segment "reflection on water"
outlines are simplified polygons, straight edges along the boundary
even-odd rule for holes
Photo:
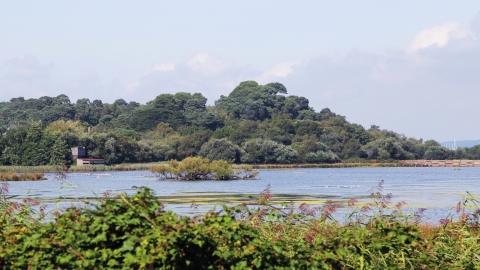
[[[172,209],[177,212],[189,214],[206,210],[217,204],[234,204],[252,200],[270,184],[275,202],[287,202],[321,204],[328,200],[345,201],[351,198],[365,198],[372,187],[376,186],[379,180],[385,180],[384,192],[393,194],[394,201],[406,201],[410,207],[429,207],[427,214],[431,217],[445,216],[461,198],[463,192],[467,191],[480,196],[480,167],[472,168],[421,168],[345,168],[282,170],[269,170],[260,172],[261,180],[213,181],[198,181],[194,182],[157,180],[152,173],[146,171],[95,173],[71,173],[66,180],[55,180],[53,174],[47,174],[48,180],[44,181],[10,182],[10,195],[37,197],[47,202],[55,202],[60,196],[71,202],[96,199],[103,196],[104,191],[111,190],[113,195],[123,192],[130,194],[135,192],[133,186],[145,186],[154,190],[167,205],[167,209]],[[195,209],[191,207],[192,203],[197,205]]]

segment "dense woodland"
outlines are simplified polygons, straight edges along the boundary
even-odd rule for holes
[[[107,164],[164,161],[174,159],[180,160],[192,156],[201,156],[214,160],[221,159],[239,163],[331,163],[343,160],[458,159],[480,159],[480,146],[461,148],[453,151],[441,146],[434,140],[423,141],[372,125],[367,129],[360,125],[348,122],[346,118],[325,108],[317,112],[310,106],[307,98],[288,94],[285,86],[280,83],[259,84],[253,81],[241,82],[228,96],[222,96],[211,106],[206,106],[207,100],[201,93],[192,94],[183,92],[173,94],[161,94],[145,105],[120,99],[111,104],[104,103],[100,100],[79,99],[73,104],[65,94],[54,97],[45,96],[38,99],[12,98],[9,102],[0,102],[0,163],[4,165],[34,165],[61,164],[71,159],[70,147],[85,146],[89,157],[104,158]]]

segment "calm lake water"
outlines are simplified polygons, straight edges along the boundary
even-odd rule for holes
[[[105,191],[110,190],[112,195],[124,192],[131,194],[135,192],[134,186],[145,186],[154,190],[166,204],[167,208],[185,214],[191,214],[211,209],[213,205],[239,203],[248,199],[244,195],[256,196],[269,185],[276,202],[293,202],[300,204],[304,202],[315,205],[321,204],[329,199],[346,202],[350,198],[364,199],[371,188],[376,186],[380,180],[384,180],[384,193],[393,193],[393,201],[407,201],[407,207],[414,208],[423,207],[428,208],[425,219],[435,222],[446,216],[461,199],[463,194],[468,191],[480,198],[480,167],[470,168],[361,168],[266,170],[259,171],[260,180],[216,181],[200,181],[194,182],[157,180],[154,175],[146,171],[123,172],[69,173],[67,180],[56,180],[53,174],[47,174],[48,181],[10,182],[9,195],[38,198],[49,204],[49,209],[54,206],[59,197],[64,198],[60,201],[62,207],[101,197]],[[193,202],[198,207],[192,207]]]

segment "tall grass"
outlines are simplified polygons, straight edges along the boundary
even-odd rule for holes
[[[45,180],[48,178],[45,178],[43,173],[23,173],[19,174],[15,173],[0,173],[0,181],[30,181],[41,180]]]
[[[307,168],[345,168],[368,167],[412,167],[415,165],[396,162],[380,162],[378,163],[374,161],[355,161],[353,162],[325,163],[315,164],[302,163],[294,164],[250,164],[247,166],[252,166],[252,169],[284,169]],[[148,170],[153,166],[160,164],[165,164],[168,162],[157,162],[153,163],[129,163],[110,165],[86,165],[78,166],[74,165],[69,167],[68,171],[75,172],[107,171],[127,171]],[[64,167],[57,165],[45,165],[43,166],[0,166],[0,172],[20,173],[35,172],[43,173],[64,171]],[[232,164],[233,169],[241,169],[247,165],[243,164]]]
[[[157,165],[160,163],[123,163],[125,164],[105,165],[87,165],[77,166],[75,165],[68,168],[68,171],[73,172],[79,172],[102,171],[132,171],[149,170],[153,165]],[[55,172],[64,171],[63,166],[53,165],[46,165],[42,166],[0,166],[0,172],[17,173],[37,172],[40,173]]]
[[[249,214],[243,220],[258,229],[264,241],[284,242],[285,253],[295,259],[299,245],[310,249],[312,257],[321,258],[326,261],[335,269],[480,269],[480,201],[468,192],[454,209],[454,213],[434,224],[423,222],[422,216],[425,209],[420,209],[411,214],[404,213],[402,209],[406,202],[392,203],[392,195],[382,193],[382,181],[378,186],[372,189],[367,201],[360,205],[356,200],[349,201],[347,206],[350,210],[343,222],[337,221],[333,215],[341,205],[331,201],[320,207],[313,207],[303,204],[296,208],[292,205],[277,207],[269,205],[268,201],[273,197],[267,187],[257,211],[248,210]]]
[[[309,163],[287,164],[255,164],[251,165],[253,169],[285,169],[308,168],[352,168],[373,167],[414,167],[410,164],[406,164],[397,162],[383,162],[379,163],[375,162],[340,162],[338,163]],[[238,166],[243,166],[241,165],[233,165],[233,167]]]

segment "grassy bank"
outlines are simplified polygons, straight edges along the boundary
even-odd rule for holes
[[[126,164],[106,165],[93,165],[73,166],[69,167],[68,172],[80,172],[103,171],[132,171],[149,170],[152,166],[160,164],[158,163],[124,163]],[[37,172],[42,173],[55,172],[59,172],[64,170],[63,166],[48,165],[44,166],[0,166],[0,172],[17,173]]]
[[[334,163],[330,164],[326,163],[320,164],[257,164],[251,165],[253,169],[284,169],[307,168],[343,168],[366,167],[411,167],[412,165],[395,162],[342,162],[340,163]],[[95,165],[71,166],[67,171],[74,172],[108,171],[139,171],[148,170],[153,166],[161,164],[166,164],[166,162],[158,162],[154,163],[130,163],[111,165]],[[41,173],[54,172],[59,172],[65,169],[61,166],[48,165],[44,166],[0,166],[0,172],[17,173],[37,172]],[[241,169],[245,164],[234,164],[231,166],[235,169]]]
[[[310,164],[306,163],[307,164],[298,163],[300,164],[257,164],[251,165],[253,169],[286,169],[309,168],[358,168],[381,167],[414,167],[409,164],[405,164],[397,162],[378,162],[380,163],[374,162],[340,162],[338,163],[327,163],[313,164],[315,163]],[[233,167],[241,166],[243,165],[238,165],[234,164]]]

